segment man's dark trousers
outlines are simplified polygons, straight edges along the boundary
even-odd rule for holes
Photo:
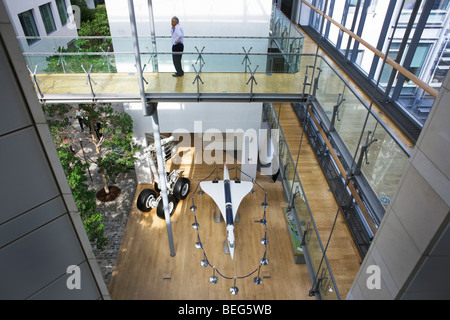
[[[183,72],[181,62],[182,54],[174,54],[172,55],[173,61],[173,63],[176,70],[176,74],[178,75],[182,75],[185,73]],[[184,45],[181,43],[179,43],[172,46],[172,52],[183,52],[184,48]]]

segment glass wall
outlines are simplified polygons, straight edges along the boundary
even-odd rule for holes
[[[334,300],[341,299],[332,271],[330,268],[316,225],[308,204],[294,161],[278,119],[277,113],[272,104],[264,104],[264,114],[270,125],[271,129],[279,129],[279,147],[278,152],[280,163],[280,168],[284,187],[288,202],[291,203],[291,212],[295,214],[296,227],[299,234],[302,245],[303,251],[308,257],[307,262],[312,278],[313,286],[311,290],[320,295],[320,298],[324,300]]]
[[[361,150],[364,145],[371,143],[364,155],[364,160],[361,164],[361,170],[380,201],[385,207],[393,196],[404,169],[409,159],[409,153],[402,144],[397,141],[395,137],[373,112],[368,112],[369,107],[353,90],[345,81],[322,57],[318,57],[316,65],[321,71],[317,86],[315,98],[322,108],[334,128],[328,128],[329,131],[334,131],[338,133],[350,155],[355,158],[354,166],[361,155]],[[339,106],[335,112],[335,105]]]
[[[185,72],[244,72],[269,73],[297,73],[300,65],[300,55],[302,48],[303,37],[185,37],[187,41],[182,62],[185,68]],[[38,66],[37,73],[83,73],[81,65],[88,66],[93,65],[93,72],[136,72],[133,42],[130,37],[79,37],[75,39],[60,37],[18,37],[24,56],[29,67]],[[139,42],[142,64],[146,66],[145,72],[173,72],[172,52],[168,49],[164,52],[163,48],[170,48],[170,37],[157,37],[155,40],[160,51],[152,51],[152,37],[140,37]],[[41,52],[30,52],[25,44],[39,39],[43,47],[48,49]],[[268,50],[274,43],[285,49],[279,54]],[[68,46],[60,46],[60,43],[68,43]]]
[[[379,50],[384,53],[438,91],[450,66],[450,47],[449,43],[450,33],[449,25],[450,21],[450,0],[428,0],[424,1],[406,0],[402,6],[403,1],[353,0],[338,1],[308,0],[311,4]],[[370,81],[376,84],[379,78],[380,89],[384,94],[384,99],[394,103],[423,125],[427,117],[435,98],[387,64],[383,65],[383,61],[363,45],[358,43],[326,19],[322,31],[323,38],[335,48],[338,56],[354,66]],[[297,10],[304,15],[306,11],[310,18],[301,21],[308,21],[306,25],[320,33],[322,16],[308,8],[305,4],[301,4]]]

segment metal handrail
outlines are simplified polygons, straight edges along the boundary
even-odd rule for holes
[[[107,39],[122,38],[126,38],[131,39],[131,35],[125,35],[121,36],[75,36],[77,37],[69,36],[17,36],[16,39],[78,39]],[[269,39],[275,39],[279,38],[286,39],[299,39],[304,38],[304,35],[302,34],[303,37],[283,37],[271,36],[267,37],[253,36],[187,36],[183,36],[184,39],[190,39],[188,38],[197,39],[195,38],[204,39],[262,39],[260,40]],[[157,38],[166,39],[171,39],[171,36],[153,36],[155,37],[147,36],[139,36],[139,39],[159,39]]]
[[[383,128],[409,158],[411,153],[400,141],[395,135],[386,125],[376,113],[371,109],[370,109],[368,105],[362,98],[354,89],[334,67],[329,63],[325,57],[317,55],[317,57],[321,58],[333,71],[345,85],[354,95],[365,108],[370,111],[371,114]],[[315,54],[302,54],[307,55],[316,56]]]
[[[40,56],[44,55],[59,56],[92,56],[96,55],[100,56],[120,54],[134,54],[130,51],[120,52],[113,51],[115,52],[23,52],[23,56]],[[250,53],[240,52],[202,52],[202,55],[234,55],[247,56],[245,55],[253,56],[278,56],[283,55],[300,56],[306,54],[298,53],[276,53],[270,52],[258,53],[254,52]],[[158,52],[150,51],[141,51],[141,55],[148,54],[157,54],[166,55],[179,54],[186,55],[193,54],[198,55],[198,52],[192,51],[189,52],[187,51],[180,53],[169,51],[162,51]]]

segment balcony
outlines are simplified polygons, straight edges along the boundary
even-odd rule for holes
[[[182,56],[182,61],[185,77],[175,78],[171,76],[174,71],[170,41],[170,37],[139,37],[139,48],[146,98],[151,101],[237,101],[241,102],[276,101],[292,101],[301,99],[300,86],[303,78],[302,71],[310,61],[311,57],[301,55],[303,37],[286,38],[274,37],[185,37],[185,50]],[[18,37],[23,49],[23,53],[40,101],[49,103],[62,102],[126,102],[140,101],[139,78],[132,38],[122,38],[82,37],[75,39],[49,37],[40,39],[42,47],[52,48],[45,52],[35,52],[26,50],[29,37]],[[60,43],[68,43],[64,48]]]

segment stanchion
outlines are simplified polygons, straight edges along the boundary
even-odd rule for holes
[[[29,71],[32,78],[34,84],[39,94],[40,99],[43,99],[44,96],[39,87],[38,82],[40,82],[42,86],[44,83],[38,79],[36,75],[37,65],[35,65],[34,71],[33,73],[27,65],[27,68]]]
[[[196,81],[197,83],[197,101],[201,100],[200,99],[199,83],[200,81],[203,85],[204,83],[201,78],[199,74],[200,71],[197,71],[193,63],[192,66],[194,69],[196,73],[196,77],[195,77],[193,82],[192,83],[193,85]]]
[[[190,209],[194,214],[194,222],[192,226],[197,231],[197,242],[195,243],[195,247],[203,250],[203,259],[200,263],[202,267],[212,267],[213,271],[212,275],[209,279],[210,284],[215,284],[219,281],[216,273],[225,279],[234,280],[234,285],[230,289],[231,294],[235,295],[240,291],[236,285],[237,279],[243,279],[249,277],[256,272],[258,272],[256,277],[253,278],[253,283],[257,285],[261,284],[262,280],[260,276],[261,266],[268,265],[267,252],[267,246],[269,241],[267,239],[267,209],[268,205],[267,200],[267,191],[256,182],[256,180],[252,180],[259,188],[265,192],[264,201],[261,205],[264,209],[263,219],[254,221],[264,226],[264,236],[261,240],[261,244],[265,245],[264,255],[258,263],[258,267],[247,275],[230,277],[223,274],[214,266],[210,262],[207,257],[206,251],[202,243],[200,238],[199,225],[197,221],[197,208],[195,204],[194,198],[198,191],[201,182],[210,178],[218,168],[217,166],[207,177],[199,181],[192,195],[192,205]],[[248,177],[251,177],[239,169],[240,172]]]
[[[90,65],[89,71],[86,71],[82,63],[81,66],[87,76],[86,83],[87,85],[88,83],[93,97],[92,100],[94,103],[95,101],[95,95],[92,84],[93,82],[96,86],[97,84],[91,77],[91,75],[92,65]]]

